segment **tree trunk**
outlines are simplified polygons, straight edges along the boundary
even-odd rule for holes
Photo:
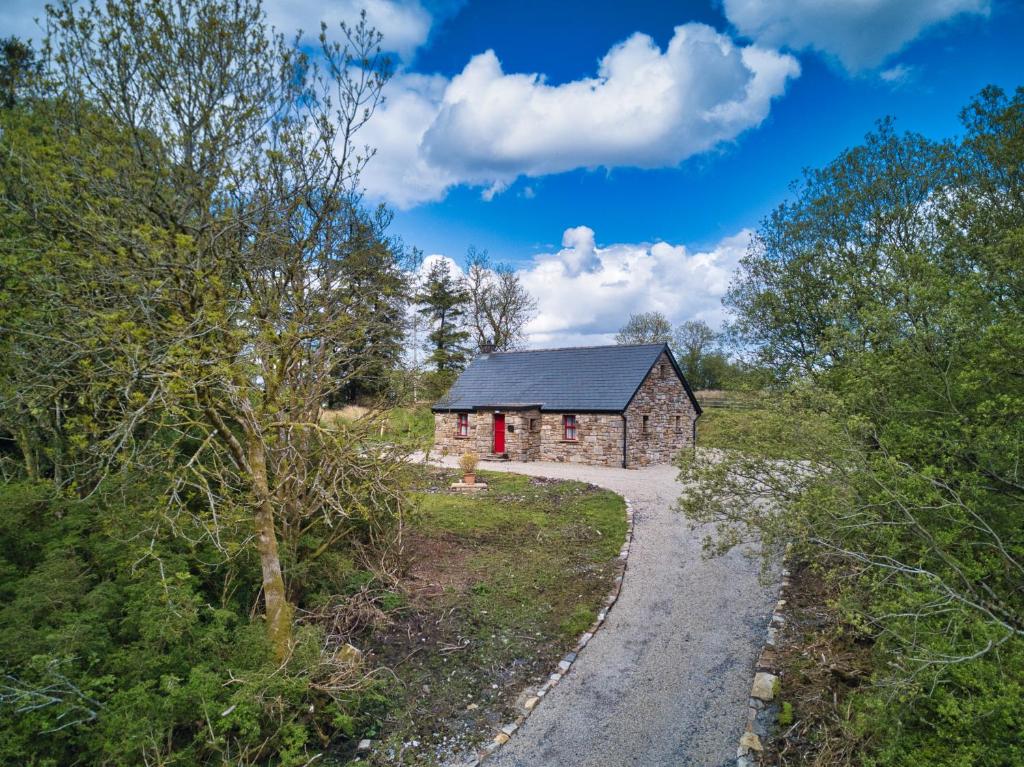
[[[269,487],[264,447],[257,437],[249,435],[247,455],[257,502],[257,510],[255,518],[257,537],[257,546],[260,558],[268,637],[278,661],[284,661],[291,647],[293,607],[287,601],[281,568],[275,524],[274,507]]]
[[[39,468],[36,449],[30,437],[27,428],[16,429],[15,435],[15,439],[22,453],[27,477],[31,480],[35,480],[39,479]]]

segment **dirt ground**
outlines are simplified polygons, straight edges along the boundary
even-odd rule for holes
[[[790,714],[783,713],[775,732],[766,740],[762,764],[784,767],[840,767],[857,764],[864,745],[852,731],[848,693],[868,679],[871,642],[843,622],[833,604],[838,592],[825,569],[802,563],[793,565],[785,612],[787,623],[778,636],[776,657],[782,680],[781,703],[790,707]]]

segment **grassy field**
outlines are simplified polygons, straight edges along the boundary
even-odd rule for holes
[[[821,414],[793,406],[790,402],[768,395],[749,395],[711,400],[706,404],[697,392],[704,409],[697,426],[697,445],[703,448],[732,449],[772,458],[804,459],[815,449],[836,439],[836,426]]]
[[[486,495],[458,496],[447,491],[456,474],[438,472],[418,498],[419,513],[406,539],[409,566],[396,593],[390,625],[375,635],[372,649],[375,661],[391,669],[396,677],[393,706],[378,735],[383,739],[370,764],[433,764],[469,747],[513,717],[515,698],[526,684],[541,681],[592,622],[617,573],[617,555],[626,530],[624,502],[619,496],[581,483],[554,481],[507,474],[482,473],[481,479],[491,485]]]
[[[410,405],[379,411],[373,411],[366,407],[358,405],[348,405],[343,408],[324,410],[321,417],[324,423],[330,423],[338,419],[352,421],[363,418],[373,419],[374,430],[383,440],[421,450],[427,450],[431,445],[433,440],[434,420],[428,404]]]

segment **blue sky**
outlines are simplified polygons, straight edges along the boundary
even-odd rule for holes
[[[592,2],[376,0],[267,0],[268,16],[280,28],[317,29],[320,17],[333,24],[365,7],[399,60],[398,74],[387,89],[388,103],[370,122],[363,137],[379,149],[364,178],[370,200],[384,200],[396,210],[393,232],[429,256],[460,260],[470,244],[489,250],[493,258],[514,264],[540,303],[539,315],[530,327],[532,346],[608,341],[630,312],[658,309],[675,321],[698,317],[720,326],[725,318],[719,301],[758,221],[783,199],[803,168],[820,166],[857,141],[884,115],[895,116],[898,128],[941,138],[959,133],[958,111],[987,83],[1011,89],[1024,83],[1024,3],[1007,0],[717,0],[702,2]],[[0,8],[0,29],[34,37],[30,20],[43,4],[37,0],[15,0]]]

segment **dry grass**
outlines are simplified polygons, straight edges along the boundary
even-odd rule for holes
[[[321,419],[322,423],[331,423],[339,419],[351,421],[364,417],[371,412],[369,408],[358,405],[348,405],[340,409],[326,409],[322,410]]]
[[[871,645],[857,640],[856,635],[842,620],[832,605],[837,593],[835,583],[830,583],[812,566],[793,566],[792,586],[787,595],[787,623],[778,643],[777,661],[783,678],[781,699],[792,705],[793,721],[779,728],[765,743],[764,763],[790,767],[851,767],[861,763],[866,744],[855,732],[852,720],[851,692],[869,678]]]

